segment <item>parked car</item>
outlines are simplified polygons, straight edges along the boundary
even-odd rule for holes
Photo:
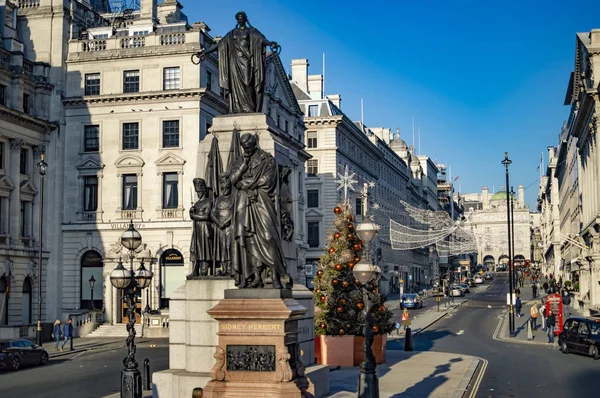
[[[583,354],[591,356],[596,360],[600,359],[600,318],[570,317],[564,322],[563,331],[559,334],[558,339],[560,350],[565,354],[571,352]]]
[[[458,287],[462,289],[464,292],[465,293],[470,293],[470,292],[469,288],[467,284],[463,283],[464,284],[458,284]]]
[[[422,308],[423,306],[423,301],[420,295],[415,293],[410,293],[408,294],[404,294],[402,297],[402,308]]]
[[[493,278],[493,277],[492,273],[488,272],[484,274],[485,281],[486,280],[492,280]]]
[[[469,287],[475,287],[476,285],[476,283],[474,279],[472,278],[468,278],[470,279],[466,279],[468,280],[466,281]]]
[[[0,341],[0,369],[8,369],[17,370],[22,366],[47,365],[49,358],[47,351],[43,347],[35,345],[35,344],[28,340],[22,339],[16,340],[4,340]]]
[[[457,286],[453,286],[449,291],[449,295],[452,297],[461,297],[465,295],[464,291],[459,287]]]
[[[475,284],[483,284],[484,282],[484,280],[482,276],[480,275],[478,275],[474,277],[474,280]]]

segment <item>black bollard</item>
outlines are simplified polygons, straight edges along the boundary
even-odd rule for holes
[[[408,327],[405,332],[405,338],[404,351],[413,351],[412,344],[412,332],[410,327]]]
[[[70,351],[73,351],[74,347],[73,349],[73,336],[71,336],[69,337],[70,343]]]
[[[151,388],[151,380],[150,365],[150,361],[148,358],[144,359],[144,376],[143,389],[147,391],[152,389]]]

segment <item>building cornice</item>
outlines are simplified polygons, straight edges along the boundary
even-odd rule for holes
[[[63,99],[64,106],[79,107],[84,107],[90,105],[96,105],[144,102],[177,102],[183,99],[190,99],[197,98],[211,105],[215,106],[221,112],[226,113],[228,108],[226,101],[211,91],[204,88],[196,88],[192,89],[145,92],[113,94],[105,95],[68,97]]]
[[[49,133],[57,127],[57,124],[26,114],[26,113],[14,110],[3,105],[0,105],[0,120],[6,120],[6,121],[21,125],[21,126],[31,128],[36,131],[40,133]]]
[[[308,117],[304,117],[304,122],[307,128],[312,127],[334,127],[342,123],[343,119],[343,115],[334,115],[332,116],[326,116]]]

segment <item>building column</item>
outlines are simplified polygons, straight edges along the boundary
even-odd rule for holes
[[[9,201],[9,213],[8,231],[13,242],[20,245],[20,212],[21,208],[20,191],[20,185],[21,181],[20,172],[20,152],[24,141],[20,139],[10,139],[10,152],[8,166],[8,173],[10,179],[14,185]]]

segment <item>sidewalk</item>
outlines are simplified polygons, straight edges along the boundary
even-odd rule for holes
[[[515,343],[543,345],[549,347],[547,333],[542,330],[542,319],[538,317],[537,325],[538,327],[537,331],[532,331],[532,340],[527,340],[527,324],[530,320],[530,309],[534,302],[538,304],[538,308],[541,303],[542,297],[546,296],[542,288],[540,293],[538,290],[538,297],[533,300],[532,293],[531,284],[525,284],[521,291],[521,298],[523,305],[522,312],[523,316],[519,318],[515,317],[515,330],[516,336],[510,337],[509,329],[508,310],[500,321],[495,333],[494,339],[508,341]],[[571,316],[583,316],[580,310],[576,310],[571,307],[570,310]],[[558,337],[555,335],[553,348],[558,349]]]
[[[93,350],[100,350],[121,348],[126,346],[126,338],[122,337],[115,338],[113,337],[98,337],[94,338],[80,337],[75,337],[73,340],[74,351],[69,351],[70,343],[68,342],[65,344],[64,351],[57,351],[55,348],[55,341],[49,341],[44,343],[44,347],[48,352],[50,358],[54,358],[73,354]],[[168,347],[168,339],[160,339],[136,338],[136,347]],[[62,339],[59,345],[62,346]]]

